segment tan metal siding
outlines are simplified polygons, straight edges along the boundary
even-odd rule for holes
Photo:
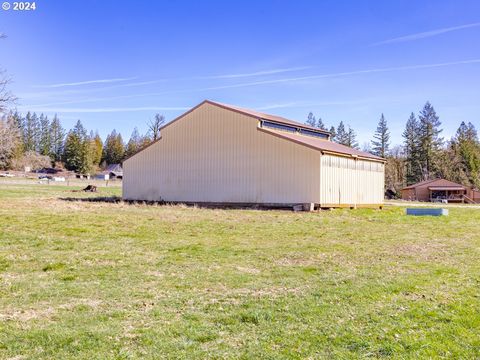
[[[123,197],[132,200],[214,202],[279,203],[319,202],[320,160],[319,152],[258,131],[256,119],[206,103],[179,120],[162,130],[162,139],[124,162]]]
[[[320,170],[321,174],[320,181],[320,204],[341,205],[383,204],[384,196],[384,164],[379,162],[370,161],[325,154],[321,156],[320,163]]]

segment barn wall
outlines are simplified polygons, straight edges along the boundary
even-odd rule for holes
[[[124,162],[123,195],[125,199],[133,200],[203,202],[273,203],[282,203],[319,202],[320,155],[318,151],[286,141],[257,130],[258,121],[250,117],[206,103],[163,129],[160,140]]]
[[[321,156],[320,163],[321,176],[320,181],[321,205],[352,205],[383,204],[384,196],[384,164],[379,162],[375,162],[325,154]]]

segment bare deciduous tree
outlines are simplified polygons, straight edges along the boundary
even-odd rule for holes
[[[149,131],[152,135],[152,139],[153,141],[157,140],[160,136],[160,130],[164,124],[165,122],[165,118],[162,114],[157,113],[154,118],[154,120],[150,121],[148,125]]]
[[[0,168],[5,169],[9,168],[16,149],[18,146],[20,140],[20,136],[18,128],[14,122],[10,117],[4,116],[6,117],[0,118]]]
[[[21,159],[15,160],[12,167],[18,170],[22,170],[28,167],[32,170],[39,170],[45,168],[51,167],[52,164],[51,159],[49,156],[40,155],[34,151],[27,151]]]
[[[13,103],[16,99],[10,91],[8,91],[7,86],[10,82],[10,80],[2,69],[0,69],[0,113],[4,113],[6,110],[6,108],[9,103]],[[6,38],[6,34],[0,33],[0,39],[2,39]]]

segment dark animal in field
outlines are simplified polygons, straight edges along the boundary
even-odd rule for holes
[[[82,191],[87,192],[97,192],[97,186],[91,185],[89,185],[82,190]]]
[[[80,190],[72,190],[72,192],[97,192],[97,186],[93,185],[87,185],[84,189]]]

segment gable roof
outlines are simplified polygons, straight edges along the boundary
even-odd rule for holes
[[[466,186],[444,179],[435,179],[431,180],[428,180],[413,184],[402,189],[403,190],[407,190],[428,185],[428,187],[457,187],[467,188]]]
[[[105,172],[122,173],[123,171],[121,164],[116,163],[118,164],[112,164],[108,165],[105,169]]]
[[[343,155],[369,159],[379,161],[385,161],[383,158],[364,152],[327,140],[323,140],[311,137],[283,132],[275,131],[270,129],[260,128],[258,129],[271,134],[297,143],[306,146],[322,151]],[[236,112],[260,120],[266,120],[310,130],[330,135],[332,134],[327,131],[291,120],[279,116],[262,113],[257,111],[234,106],[208,100],[204,101],[171,121],[160,128],[160,131],[189,114],[204,104],[210,104],[227,110]],[[155,143],[162,139],[161,135],[158,139],[145,146],[134,154],[123,160],[126,161]]]
[[[438,179],[434,179],[432,180],[428,180],[422,181],[418,183],[410,185],[402,189],[403,190],[413,189],[417,187],[425,185],[434,181]]]
[[[322,152],[353,157],[370,160],[384,162],[385,159],[366,152],[361,151],[350,147],[327,140],[311,136],[307,136],[299,134],[273,130],[268,128],[259,128],[258,130],[296,143],[302,145],[309,147]]]

